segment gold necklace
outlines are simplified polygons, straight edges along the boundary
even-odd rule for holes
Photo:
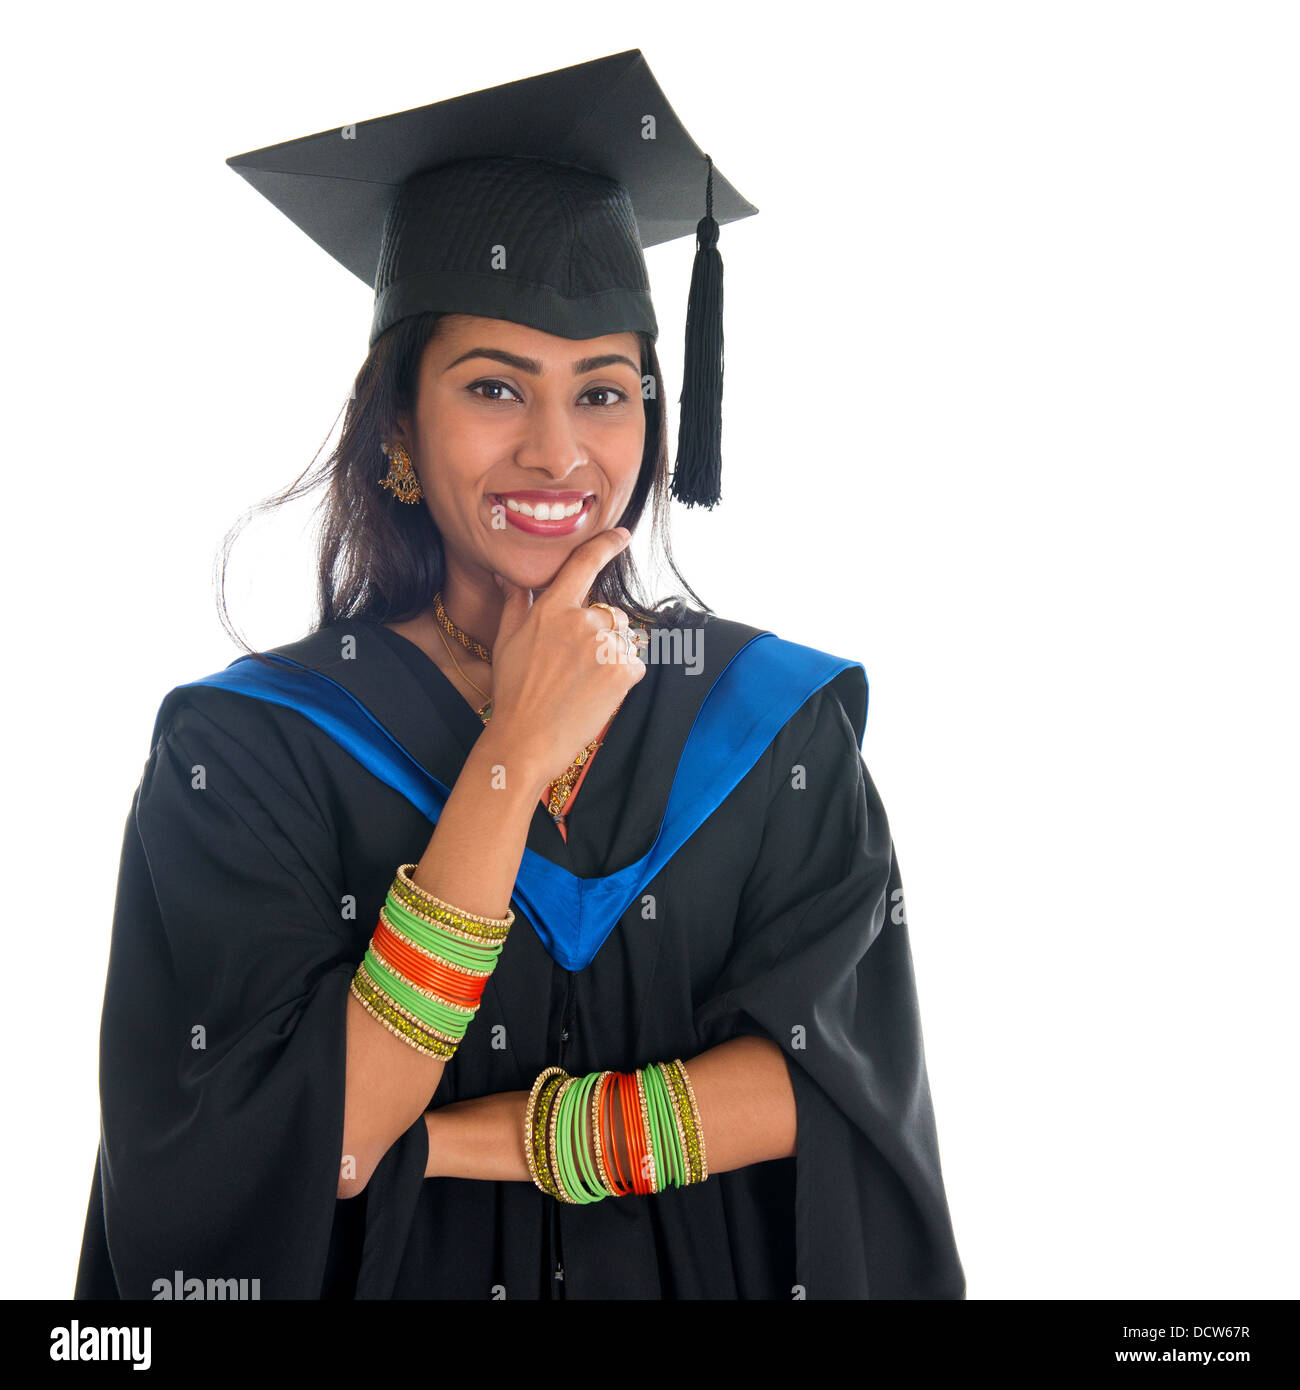
[[[443,605],[440,590],[434,597],[434,611],[436,620],[444,631],[458,640],[467,650],[477,656],[488,665],[492,664],[491,652],[483,645],[459,628],[450,618]]]
[[[454,635],[467,651],[472,651],[491,666],[491,652],[458,627],[445,611],[439,591],[434,600],[434,608],[440,636],[455,667],[464,680],[485,696],[487,703],[476,712],[486,725],[492,712],[492,700],[489,694],[480,687],[464,672],[444,634]],[[583,768],[604,741],[599,738],[586,745],[562,775],[549,785],[548,810],[554,821],[564,821],[564,807]],[[626,693],[611,717],[611,721],[617,714],[626,698]]]
[[[439,634],[454,666],[463,679],[485,697],[486,703],[477,710],[478,715],[486,723],[492,713],[492,701],[489,693],[479,686],[464,672],[440,628]]]

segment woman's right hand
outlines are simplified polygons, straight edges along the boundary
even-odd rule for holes
[[[598,736],[630,688],[643,678],[647,669],[638,654],[628,653],[626,639],[604,637],[613,627],[609,610],[585,604],[601,570],[628,544],[631,536],[620,528],[602,532],[579,545],[564,562],[550,586],[534,600],[530,591],[497,576],[506,599],[493,649],[492,715],[488,726],[511,763],[522,762],[540,777],[539,789],[563,773],[580,751]],[[628,615],[615,609],[618,629],[627,630]]]

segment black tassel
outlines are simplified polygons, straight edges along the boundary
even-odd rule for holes
[[[720,499],[721,441],[721,412],[723,385],[723,265],[717,246],[719,227],[713,216],[712,161],[709,157],[705,216],[697,224],[697,245],[688,300],[677,460],[670,495],[688,506],[701,505],[711,509]]]

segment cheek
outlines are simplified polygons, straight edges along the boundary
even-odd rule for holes
[[[605,421],[603,432],[607,445],[613,446],[621,455],[636,454],[639,459],[648,426],[643,409],[638,408],[634,411],[620,412],[620,418]]]
[[[439,483],[445,489],[477,478],[489,468],[494,455],[491,438],[483,428],[481,420],[457,402],[427,411],[421,418],[421,453],[423,459],[435,464]]]
[[[630,422],[622,437],[623,441],[620,452],[625,462],[624,477],[626,486],[629,490],[634,487],[640,471],[646,443],[648,427],[643,414]]]

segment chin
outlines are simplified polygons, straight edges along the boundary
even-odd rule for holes
[[[554,581],[559,572],[560,565],[543,568],[534,566],[520,567],[515,571],[502,571],[509,580],[517,586],[537,590],[548,588]]]
[[[498,571],[513,583],[535,589],[545,587],[552,583],[579,543],[575,542],[559,553],[558,546],[546,559],[535,555],[524,558],[512,558]]]

